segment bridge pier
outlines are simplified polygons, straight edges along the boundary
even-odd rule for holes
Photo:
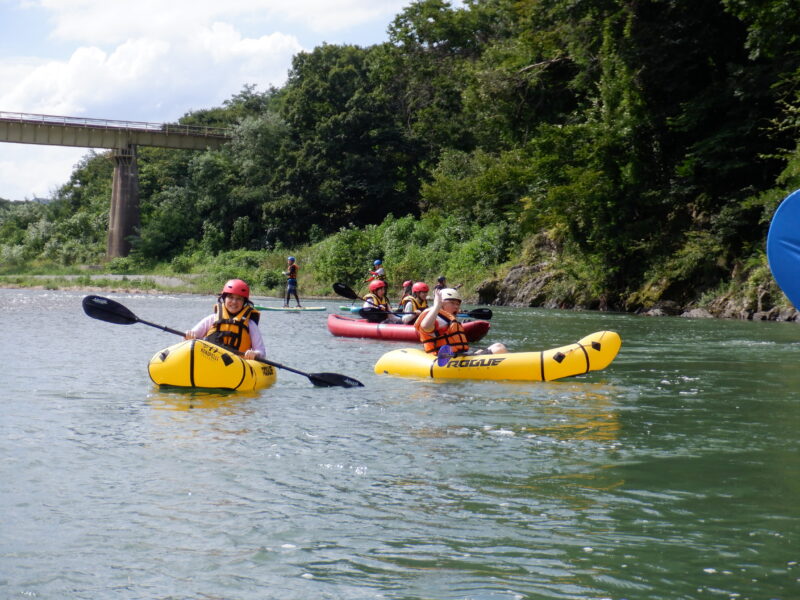
[[[125,257],[129,254],[131,247],[130,237],[136,234],[140,224],[138,174],[138,168],[136,160],[136,145],[130,143],[125,149],[113,149],[112,156],[114,165],[107,246],[107,258]]]
[[[114,168],[107,243],[107,258],[126,257],[131,249],[131,237],[137,235],[140,224],[138,169],[136,160],[137,146],[144,146],[203,151],[218,149],[233,137],[228,129],[192,125],[148,123],[7,112],[0,111],[0,143],[4,142],[112,149]]]

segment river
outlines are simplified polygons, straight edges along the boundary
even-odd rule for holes
[[[595,330],[619,331],[624,344],[618,358],[604,371],[546,384],[439,382],[378,376],[371,371],[378,356],[402,343],[336,338],[327,333],[325,319],[340,303],[326,301],[327,313],[263,313],[262,328],[272,360],[307,372],[334,371],[361,379],[364,389],[314,388],[305,377],[281,370],[276,386],[255,395],[160,391],[149,380],[145,364],[156,351],[176,341],[175,336],[145,325],[113,325],[85,317],[79,291],[0,290],[3,357],[0,430],[0,597],[60,599],[450,599],[454,600],[589,599],[795,599],[800,595],[800,326],[791,323],[697,320],[535,309],[496,308],[487,342],[504,341],[512,350],[538,350],[570,343]],[[212,297],[107,293],[143,319],[183,331],[211,311]]]

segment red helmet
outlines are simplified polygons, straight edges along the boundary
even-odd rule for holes
[[[412,292],[414,293],[425,292],[429,292],[429,286],[424,282],[415,282],[412,288]]]
[[[239,279],[233,279],[226,282],[221,293],[222,297],[226,294],[236,294],[246,299],[249,299],[250,289],[247,283]]]
[[[380,288],[384,288],[386,287],[386,283],[384,281],[380,280],[373,280],[369,285],[369,289],[372,293],[376,291]]]
[[[411,286],[414,282],[411,280],[406,280],[405,282],[404,280],[402,287],[405,288]]]

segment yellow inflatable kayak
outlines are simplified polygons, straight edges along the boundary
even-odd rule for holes
[[[259,390],[270,386],[276,381],[277,375],[276,370],[273,366],[256,361],[248,360],[221,347],[203,340],[185,340],[162,350],[156,353],[149,362],[148,369],[150,377],[156,384],[183,387],[225,389],[244,391]]]
[[[576,343],[544,351],[470,356],[456,356],[449,359],[441,359],[418,348],[399,349],[388,352],[379,359],[374,368],[375,374],[442,379],[548,381],[582,374],[607,367],[615,358],[621,348],[621,337],[614,331],[599,331],[586,336]]]

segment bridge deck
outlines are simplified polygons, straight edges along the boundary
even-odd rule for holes
[[[0,142],[53,145],[94,148],[124,149],[131,145],[136,145],[195,150],[218,147],[231,139],[231,130],[204,126],[153,123],[18,113],[0,111]]]

